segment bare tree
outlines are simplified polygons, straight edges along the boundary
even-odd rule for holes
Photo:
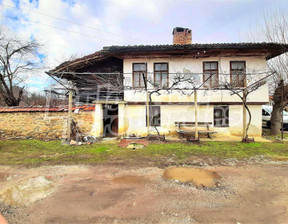
[[[288,95],[288,57],[287,48],[283,47],[283,52],[287,52],[268,61],[268,65],[270,70],[278,72],[270,78],[269,81],[270,92],[273,96],[273,109],[271,119],[271,134],[275,135],[280,133],[281,125],[281,117],[283,106],[288,103],[287,93]],[[275,42],[284,44],[288,44],[288,17],[287,13],[282,10],[275,10],[270,13],[264,14],[263,19],[264,23],[258,23],[256,28],[251,32],[250,31],[249,39],[253,41],[258,41]],[[284,97],[280,97],[284,89]],[[260,40],[259,38],[265,38]]]
[[[288,97],[287,99],[288,91],[288,82],[287,84],[288,76],[288,53],[279,56],[269,61],[269,66],[274,70],[276,70],[278,75],[274,76],[274,86],[275,90],[273,94],[273,112],[272,110],[270,125],[271,123],[271,134],[279,134],[281,127],[281,119],[283,107],[288,103]],[[267,15],[264,17],[266,38],[270,41],[278,42],[281,43],[288,44],[288,19],[287,15],[282,11],[274,11],[271,15]]]
[[[259,77],[260,74],[252,73],[247,73],[245,69],[244,71],[238,72],[235,74],[237,78],[237,79],[231,78],[233,79],[228,78],[228,79],[224,78],[224,79],[219,87],[225,90],[229,90],[231,96],[232,95],[237,95],[241,100],[245,109],[245,110],[248,114],[248,122],[243,118],[243,137],[242,142],[246,142],[254,141],[253,139],[249,139],[248,131],[249,131],[252,115],[251,117],[251,112],[247,102],[248,98],[249,95],[253,92],[257,90],[262,86],[266,84],[268,78],[272,76],[276,72],[272,72],[268,71],[266,75],[263,78]],[[248,79],[249,84],[247,85],[246,83]]]
[[[0,95],[4,102],[9,106],[18,106],[22,98],[24,91],[25,85],[24,87],[23,81],[25,81],[25,74],[30,73],[35,70],[39,70],[40,66],[43,62],[39,57],[39,51],[41,46],[38,42],[34,40],[24,41],[16,37],[9,32],[6,28],[2,27],[0,30]],[[17,95],[14,90],[17,86],[20,90]]]
[[[152,111],[151,106],[153,102],[152,97],[153,95],[157,95],[159,96],[165,93],[166,94],[170,94],[175,90],[179,91],[184,95],[188,94],[189,93],[185,92],[185,88],[180,88],[180,84],[185,84],[189,86],[190,90],[195,87],[195,81],[193,77],[194,73],[191,77],[191,74],[179,73],[170,73],[170,76],[172,76],[169,81],[169,85],[162,85],[161,83],[157,83],[155,82],[151,79],[146,78],[144,74],[142,74],[143,76],[145,87],[145,91],[149,92],[148,93],[148,101],[149,115]],[[160,132],[154,122],[152,125],[156,131],[158,135],[159,136],[160,136]],[[151,89],[148,89],[150,85]],[[147,119],[151,119],[149,118],[147,117]]]

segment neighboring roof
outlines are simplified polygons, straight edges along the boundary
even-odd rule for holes
[[[0,107],[0,113],[6,113],[25,112],[67,112],[68,110],[68,105],[62,105],[64,106],[50,107],[43,107],[39,106],[27,107]],[[81,111],[95,111],[95,105],[83,105],[79,106],[76,106],[72,107],[72,111],[74,111],[77,109],[79,109]]]
[[[83,66],[89,65],[90,61],[95,61],[100,60],[106,58],[106,56],[100,51],[98,51],[96,52],[74,60],[64,62],[59,65],[55,68],[49,71],[49,73],[53,73],[54,72],[75,70],[78,68],[85,67]]]
[[[49,73],[67,71],[73,71],[91,64],[96,61],[104,60],[110,57],[116,57],[123,58],[128,56],[145,55],[161,54],[182,55],[194,55],[198,57],[207,57],[211,55],[215,56],[220,55],[226,52],[226,54],[235,55],[240,54],[245,55],[256,53],[260,55],[264,55],[267,60],[277,56],[283,53],[288,52],[288,44],[272,43],[222,43],[200,44],[197,43],[193,44],[178,45],[173,44],[159,45],[150,45],[118,46],[114,46],[104,47],[102,50],[75,60],[65,62],[61,64],[54,69],[49,71]]]

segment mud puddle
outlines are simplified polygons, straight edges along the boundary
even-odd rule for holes
[[[150,181],[146,178],[141,176],[133,175],[126,175],[124,176],[117,177],[112,180],[114,183],[127,184],[144,184]]]
[[[217,173],[215,172],[202,169],[194,168],[190,168],[172,167],[174,168],[169,168],[165,170],[163,175],[164,179],[169,180],[176,180],[182,183],[191,183],[193,186],[198,187],[215,188],[219,186],[219,182],[222,177]]]

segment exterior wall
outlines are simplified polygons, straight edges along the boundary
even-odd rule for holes
[[[161,126],[157,128],[160,134],[175,136],[177,135],[175,122],[195,122],[194,110],[194,106],[190,105],[161,105]],[[144,136],[147,134],[146,119],[146,107],[143,105],[125,105],[125,135],[129,135],[136,134],[134,135]],[[242,105],[229,105],[229,127],[214,127],[212,124],[211,130],[218,132],[213,136],[222,135],[220,136],[227,135],[241,136],[243,132],[243,109]],[[251,112],[252,116],[251,125],[248,134],[251,136],[260,137],[262,133],[262,115],[261,117],[262,105],[250,105],[249,108]],[[206,105],[204,106],[198,106],[198,122],[211,122],[213,123],[214,119],[213,115],[214,109],[214,105]],[[155,127],[151,127],[150,130],[151,133],[156,133]],[[192,127],[185,129],[193,129]],[[248,119],[248,112],[247,114],[247,121]]]
[[[124,59],[124,85],[132,87],[132,63],[147,63],[148,79],[153,80],[154,70],[154,62],[169,62],[169,73],[199,73],[198,82],[203,82],[203,61],[218,61],[219,67],[219,73],[230,74],[230,61],[246,61],[246,70],[249,72],[262,72],[267,70],[265,57],[226,57],[220,58],[213,58],[200,59],[186,58],[153,58],[131,59]],[[229,127],[216,127],[212,126],[211,130],[218,132],[214,136],[232,135],[237,136],[241,136],[243,132],[243,109],[241,99],[235,95],[231,96],[230,92],[226,90],[198,90],[198,122],[214,122],[214,107],[213,103],[217,103],[217,105],[229,105]],[[194,97],[189,90],[185,95],[175,90],[171,93],[163,92],[160,96],[156,94],[152,95],[152,102],[161,106],[161,125],[158,129],[161,134],[177,136],[175,122],[195,122],[193,101]],[[146,94],[144,90],[126,89],[124,92],[124,102],[113,102],[118,104],[119,132],[119,136],[127,136],[131,135],[146,136],[147,132],[146,121]],[[248,135],[258,137],[262,135],[262,127],[261,104],[268,102],[268,86],[264,85],[256,91],[252,93],[248,96],[248,102],[256,103],[258,105],[249,105],[252,116],[251,124]],[[103,133],[102,105],[99,101],[96,105],[96,117],[92,133],[98,137],[102,137]],[[150,127],[150,133],[156,133],[155,127]],[[223,76],[219,75],[220,84],[225,79]],[[247,85],[252,82],[247,77]],[[257,78],[265,77],[264,73]],[[160,104],[164,102],[171,104],[166,105]],[[182,105],[172,104],[175,103],[182,103]],[[147,88],[153,88],[151,85]],[[138,104],[140,101],[142,105]],[[132,105],[134,101],[135,105]]]
[[[67,126],[67,120],[68,112],[52,112],[48,113],[42,112],[19,112],[17,113],[0,113],[0,130],[1,138],[16,138],[14,137],[32,138],[45,139],[49,140],[55,139],[59,139],[66,136]],[[95,112],[83,112],[81,111],[77,114],[73,113],[72,118],[77,122],[81,132],[86,134],[90,134],[92,130],[95,116]]]
[[[125,81],[124,86],[132,86],[132,63],[147,63],[148,79],[153,80],[153,76],[154,62],[169,62],[169,73],[198,73],[202,75],[196,77],[199,83],[203,82],[202,72],[203,74],[203,61],[218,61],[219,67],[219,73],[228,74],[230,73],[230,61],[246,61],[246,68],[247,72],[260,72],[267,71],[266,61],[265,57],[224,57],[220,58],[217,57],[213,58],[198,59],[188,58],[154,58],[132,59],[124,59],[124,67],[123,65]],[[198,90],[198,102],[241,102],[238,96],[235,95],[231,96],[229,91],[225,90]],[[155,102],[194,102],[189,95],[190,91],[186,91],[187,95],[184,95],[175,90],[167,95],[164,90],[160,96],[156,95],[157,94],[152,95],[152,100]],[[264,85],[256,91],[250,94],[248,98],[248,102],[259,102],[266,104],[269,100],[268,89],[268,85]],[[146,95],[144,91],[132,89],[124,91],[124,100],[127,102],[146,102]],[[225,80],[224,76],[219,75],[219,79],[220,83]],[[266,74],[262,74],[257,78],[265,77]],[[248,86],[250,81],[247,77],[247,84]],[[171,83],[172,74],[169,78]],[[181,87],[186,86],[183,83]]]

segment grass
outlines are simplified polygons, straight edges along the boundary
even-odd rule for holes
[[[178,143],[150,144],[147,148],[134,150],[125,148],[118,148],[116,144],[106,143],[98,143],[91,145],[73,146],[65,145],[61,145],[61,141],[20,140],[2,140],[0,143],[0,165],[15,165],[36,166],[48,164],[96,164],[105,163],[120,164],[138,164],[149,163],[158,164],[165,163],[170,157],[176,162],[187,162],[189,159],[205,157],[220,159],[231,158],[243,159],[259,155],[263,155],[273,157],[278,157],[282,159],[288,157],[288,144],[276,143],[251,143],[247,144],[234,142],[204,142],[200,144]]]
[[[277,135],[271,135],[270,133],[270,129],[267,129],[263,128],[263,136],[268,139],[271,140],[281,139],[281,133]],[[288,132],[286,131],[284,131],[283,136],[284,140],[288,140]]]

